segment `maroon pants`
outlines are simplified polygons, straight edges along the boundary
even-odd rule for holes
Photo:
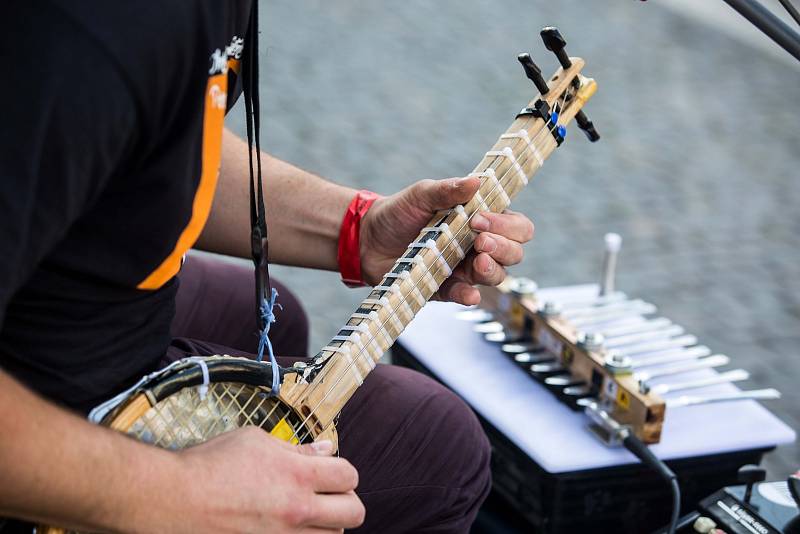
[[[357,468],[361,479],[357,492],[367,508],[366,521],[356,532],[391,533],[395,532],[456,533],[467,532],[490,488],[488,441],[473,413],[457,396],[434,381],[414,371],[389,365],[378,365],[343,410],[337,427],[340,441],[340,454]],[[222,353],[251,356],[257,347],[252,268],[203,255],[190,255],[181,272],[173,334],[175,338],[167,356],[170,361],[191,354],[209,355]],[[272,281],[280,294],[278,301],[284,308],[278,311],[269,335],[277,355],[306,356],[308,352],[308,320],[298,300],[280,283]]]

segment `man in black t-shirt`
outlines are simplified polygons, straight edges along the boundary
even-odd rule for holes
[[[172,531],[327,532],[361,525],[367,506],[367,528],[383,531],[466,531],[488,489],[488,447],[472,414],[450,393],[413,373],[378,369],[365,381],[365,395],[353,397],[349,425],[372,425],[369,451],[342,449],[342,458],[333,458],[325,446],[292,447],[251,428],[238,430],[177,454],[147,446],[86,422],[80,415],[159,365],[169,348],[181,259],[192,246],[241,257],[250,256],[247,144],[223,129],[224,115],[234,102],[250,7],[249,1],[176,0],[155,2],[49,0],[5,3],[0,21],[0,103],[0,426],[0,515],[100,531]],[[264,154],[271,262],[336,271],[337,241],[343,214],[355,193]],[[375,284],[435,211],[468,201],[479,187],[477,178],[419,182],[394,195],[378,200],[362,220],[360,252],[364,281]],[[498,284],[505,276],[504,267],[522,259],[522,243],[532,238],[533,226],[523,215],[509,212],[472,218],[477,248],[440,290],[441,298],[474,305],[480,297],[472,284]],[[431,428],[411,423],[421,414],[441,423]],[[392,413],[391,423],[381,426],[381,410]],[[390,488],[375,480],[394,481]]]

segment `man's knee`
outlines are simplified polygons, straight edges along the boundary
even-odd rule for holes
[[[489,471],[490,449],[487,439],[476,417],[461,399],[438,383],[413,371],[393,366],[378,366],[343,411],[340,427],[341,453],[359,469],[361,480],[358,492],[367,506],[367,520],[364,531],[424,531],[428,528],[455,532],[467,530],[489,489],[491,479]],[[389,523],[376,523],[383,515],[394,519]]]
[[[432,424],[436,426],[435,438],[438,450],[431,454],[444,458],[448,464],[447,469],[453,473],[453,481],[460,489],[458,498],[453,507],[466,513],[477,512],[477,508],[487,495],[491,484],[490,466],[491,448],[487,437],[475,414],[460,397],[436,382],[435,392],[429,403],[431,412]]]

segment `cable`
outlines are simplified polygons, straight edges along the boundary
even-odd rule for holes
[[[794,20],[800,25],[800,14],[797,10],[791,3],[789,0],[779,0],[782,5]]]
[[[672,496],[672,508],[669,526],[667,530],[668,534],[675,534],[679,522],[681,498],[679,485],[675,474],[663,461],[656,457],[648,447],[632,432],[631,428],[618,422],[596,401],[589,401],[584,408],[584,412],[592,422],[592,426],[601,436],[606,443],[611,444],[621,443],[646,466],[652,469],[663,479],[669,483]]]
[[[680,515],[680,504],[681,500],[680,489],[675,473],[661,460],[655,456],[647,446],[640,440],[628,428],[623,427],[619,432],[623,444],[627,449],[641,460],[643,464],[653,469],[662,478],[669,483],[672,495],[672,508],[669,526],[667,532],[670,534],[675,534]]]
[[[674,534],[676,530],[680,514],[680,503],[681,499],[680,488],[676,477],[670,480],[672,496],[673,500],[671,517],[668,531],[670,534]]]

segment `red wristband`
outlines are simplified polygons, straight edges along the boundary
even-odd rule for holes
[[[360,190],[350,203],[346,211],[341,225],[338,243],[337,259],[342,280],[348,287],[358,287],[366,285],[362,278],[360,251],[360,229],[362,219],[375,201],[382,196],[370,191]]]

